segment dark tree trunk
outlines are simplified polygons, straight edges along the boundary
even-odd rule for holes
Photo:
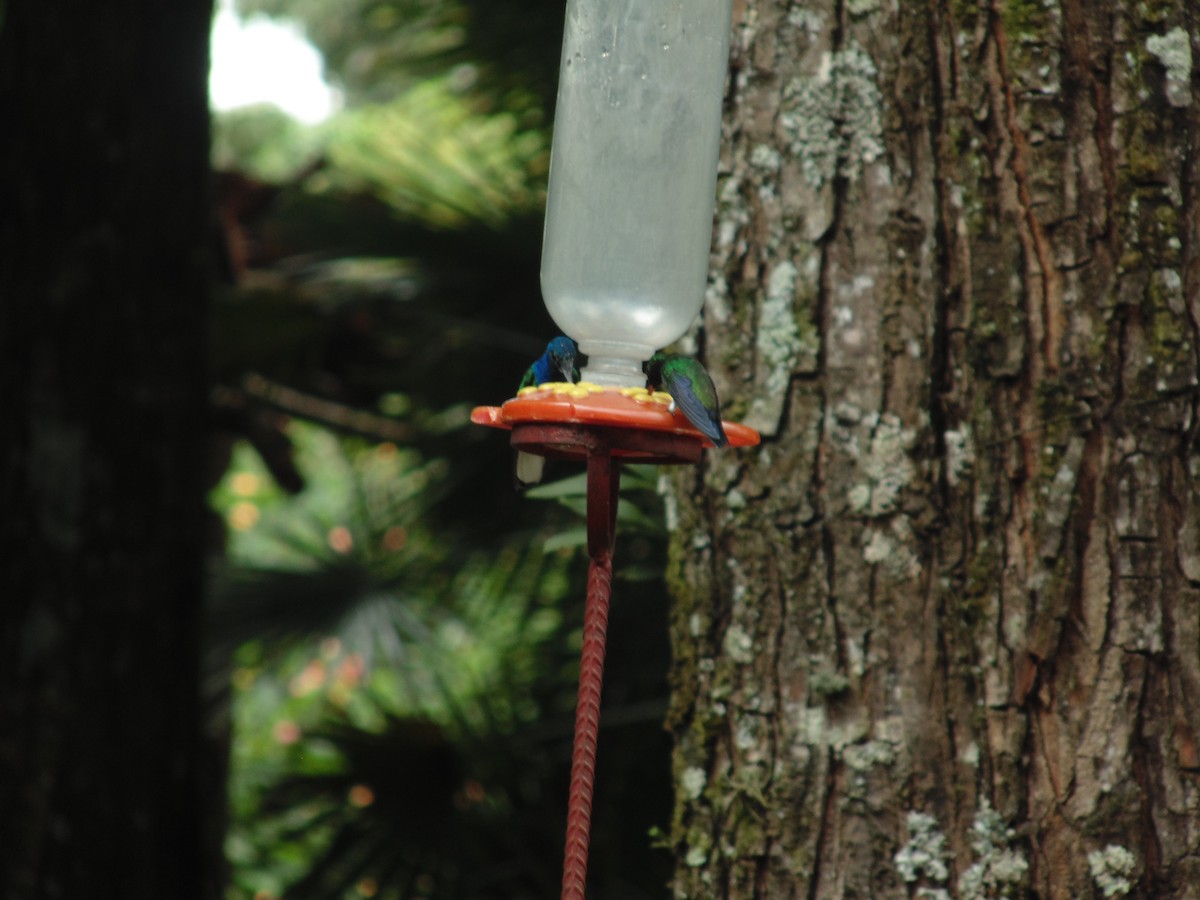
[[[0,449],[3,510],[0,528],[0,666],[0,894],[7,898],[193,898],[213,886],[201,821],[198,626],[201,599],[208,215],[206,89],[210,0],[98,3],[9,0],[0,6]]]
[[[737,6],[711,290],[703,321],[701,350],[725,402],[725,414],[761,429],[765,443],[755,451],[709,453],[702,469],[674,476],[678,524],[672,553],[677,897],[724,898],[1200,896],[1200,516],[1197,365],[1200,316],[1200,9],[1194,2],[817,2],[744,1]]]

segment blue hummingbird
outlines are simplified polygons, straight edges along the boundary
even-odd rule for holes
[[[576,366],[578,351],[575,341],[568,337],[559,336],[550,341],[542,355],[527,369],[517,390],[554,381],[578,382],[580,376]],[[518,451],[515,459],[514,484],[519,491],[541,482],[545,464],[545,458],[534,454]]]
[[[724,447],[729,443],[721,421],[718,400],[715,387],[709,374],[699,362],[688,357],[658,352],[644,366],[650,389],[657,390],[661,387],[672,396],[671,412],[678,407],[691,424],[702,433],[717,447]]]
[[[568,337],[558,336],[551,340],[543,353],[526,371],[517,390],[559,380],[557,376],[561,375],[564,382],[576,383],[579,379],[579,373],[575,365],[578,349],[575,341]]]

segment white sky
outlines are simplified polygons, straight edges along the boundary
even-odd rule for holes
[[[308,123],[316,123],[328,117],[338,106],[338,93],[323,81],[321,55],[303,37],[298,26],[278,24],[262,17],[256,17],[247,22],[238,19],[232,10],[232,0],[220,0],[213,24],[211,43],[212,60],[209,81],[210,103],[214,110],[223,111],[246,105],[265,102],[273,103],[298,120]]]

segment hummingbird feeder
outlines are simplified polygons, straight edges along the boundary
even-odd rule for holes
[[[551,317],[588,358],[579,384],[547,384],[524,389],[500,407],[478,407],[471,413],[474,423],[510,429],[513,448],[530,454],[586,462],[588,576],[562,887],[562,900],[584,900],[593,787],[621,462],[695,464],[710,441],[674,408],[669,395],[646,389],[642,365],[658,349],[679,340],[699,313],[704,297],[718,162],[723,89],[727,66],[732,0],[568,0],[554,127],[541,272],[542,294]],[[723,423],[730,446],[757,445],[760,435],[739,423]]]

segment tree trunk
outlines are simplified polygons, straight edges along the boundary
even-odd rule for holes
[[[1003,3],[745,0],[737,3],[712,275],[699,345],[730,417],[763,431],[756,451],[710,452],[701,468],[674,475],[673,593],[676,896],[689,898],[1200,897],[1200,518],[1197,357],[1200,340],[1200,76],[1200,8],[1188,0],[1156,3],[1064,1]]]
[[[211,4],[206,0],[98,3],[9,0],[0,5],[0,436],[0,548],[0,672],[0,894],[7,898],[197,898],[205,888],[206,847],[201,825],[198,623],[201,598],[208,214],[206,85]]]

